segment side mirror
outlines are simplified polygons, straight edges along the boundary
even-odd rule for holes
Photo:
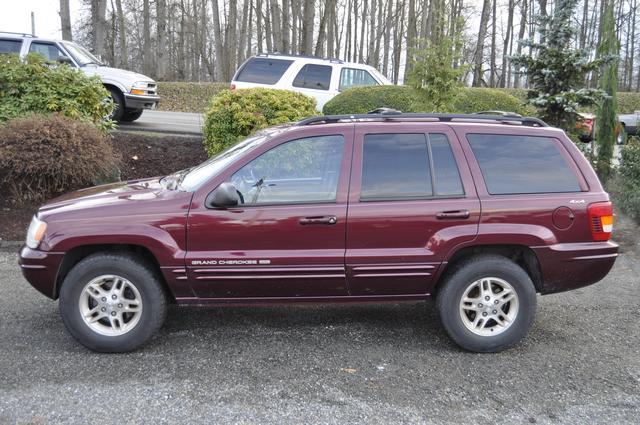
[[[73,63],[70,57],[66,56],[59,56],[57,60],[58,63],[65,64],[72,66],[73,64]]]
[[[240,199],[237,191],[234,185],[225,181],[208,195],[205,201],[205,206],[208,208],[230,208],[239,205]]]

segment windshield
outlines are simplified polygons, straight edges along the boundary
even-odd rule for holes
[[[246,152],[251,150],[268,139],[273,134],[270,132],[261,132],[230,147],[213,157],[189,170],[187,174],[182,177],[179,186],[180,190],[191,191],[196,189],[203,183],[217,174],[241,155]]]
[[[84,66],[88,64],[92,64],[103,65],[101,61],[83,47],[71,42],[63,42],[64,46],[69,53],[78,64],[80,66]]]

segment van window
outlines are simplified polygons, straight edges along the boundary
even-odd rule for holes
[[[548,137],[482,134],[469,134],[467,137],[482,172],[488,192],[492,194],[519,194],[576,192],[581,190],[578,180],[559,149],[563,149],[557,140]]]
[[[390,199],[401,199],[422,198],[432,196],[431,173],[429,162],[426,134],[369,134],[364,137],[361,194],[361,200]]]
[[[21,40],[7,39],[0,39],[0,54],[5,53],[5,54],[20,53],[22,42]]]
[[[329,90],[331,78],[332,67],[323,65],[307,64],[300,70],[293,82],[293,86],[295,87],[320,90]]]
[[[266,152],[243,167],[231,177],[231,182],[242,196],[242,205],[283,204],[322,202],[334,202],[336,198],[344,144],[344,138],[340,135],[310,137],[290,141],[277,146]]]
[[[265,58],[253,58],[246,62],[242,67],[234,78],[235,81],[264,84],[276,84],[289,67],[294,62],[291,60]]]
[[[365,86],[378,85],[378,82],[372,77],[370,73],[365,70],[361,69],[349,68],[342,68],[340,76],[339,90],[342,91],[351,87]]]

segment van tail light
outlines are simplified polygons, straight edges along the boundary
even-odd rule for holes
[[[614,219],[613,212],[613,207],[611,202],[599,202],[597,203],[593,203],[588,206],[588,213],[591,229],[592,237],[594,241],[608,241],[611,237],[613,229],[613,223]]]
[[[234,90],[236,89],[236,85],[235,84],[231,84],[230,86],[230,90]]]

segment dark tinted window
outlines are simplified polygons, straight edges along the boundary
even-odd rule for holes
[[[464,192],[458,168],[447,137],[443,134],[429,134],[429,139],[433,161],[433,170],[435,181],[435,189],[436,195],[444,196],[463,195]]]
[[[332,67],[321,65],[307,64],[300,70],[293,83],[294,87],[322,90],[329,90]]]
[[[424,134],[371,134],[364,137],[361,199],[388,198],[392,199],[428,197],[432,195],[431,176],[426,138]]]
[[[22,42],[21,40],[4,39],[0,39],[0,53],[20,53]]]
[[[496,194],[539,193],[572,192],[581,190],[577,179],[559,150],[558,142],[554,139],[545,137],[477,134],[469,134],[468,139],[482,172],[489,193]]]
[[[252,58],[241,68],[234,79],[237,81],[264,84],[273,84],[277,83],[284,73],[289,67],[293,61],[289,60],[262,58]]]

